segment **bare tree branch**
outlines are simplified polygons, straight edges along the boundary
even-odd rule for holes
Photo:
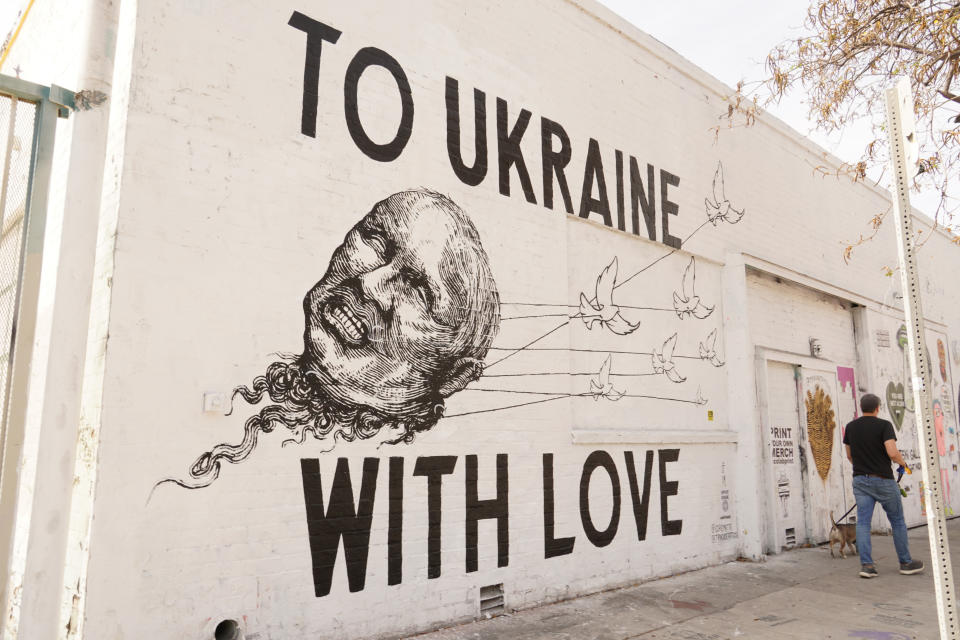
[[[761,109],[775,103],[792,90],[802,89],[815,127],[827,133],[837,132],[863,116],[884,112],[884,90],[896,76],[907,76],[913,88],[920,149],[920,170],[913,181],[916,188],[940,195],[934,214],[934,229],[960,230],[960,201],[950,194],[960,170],[960,1],[948,0],[812,0],[804,23],[808,35],[783,42],[771,50],[765,63],[767,77],[755,85],[741,83],[727,101],[727,112],[713,131],[752,125]],[[859,161],[847,163],[836,169],[817,167],[816,172],[857,181],[879,175],[878,183],[883,181],[888,160],[885,129],[873,118],[873,139],[867,144]],[[878,214],[870,222],[873,231],[848,244],[843,257],[849,260],[853,249],[872,239],[885,216]]]

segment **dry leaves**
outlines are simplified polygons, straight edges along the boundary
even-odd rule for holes
[[[939,205],[933,215],[936,225],[947,230],[960,227],[960,204],[956,182],[960,173],[960,30],[960,4],[954,0],[929,1],[853,0],[813,0],[805,21],[807,35],[781,43],[768,54],[766,78],[747,91],[741,81],[734,95],[727,98],[726,128],[751,125],[762,108],[776,102],[790,90],[803,90],[811,119],[822,132],[833,133],[866,116],[872,120],[874,137],[865,148],[861,158],[828,173],[858,181],[870,177],[879,182],[889,161],[885,119],[885,89],[898,76],[907,76],[913,89],[919,144],[920,167],[913,184],[915,189],[939,193]],[[844,247],[844,260],[850,260],[854,248],[874,237],[877,226],[875,216],[873,231]]]

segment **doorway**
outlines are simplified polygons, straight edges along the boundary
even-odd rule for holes
[[[764,446],[769,473],[767,490],[768,550],[773,553],[804,544],[818,544],[827,541],[831,525],[831,511],[838,520],[854,503],[849,489],[851,472],[842,443],[843,426],[855,417],[854,386],[851,369],[815,359],[796,356],[782,359],[765,358]]]

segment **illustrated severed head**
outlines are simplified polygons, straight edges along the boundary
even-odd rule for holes
[[[272,402],[246,421],[243,441],[238,445],[221,444],[200,456],[191,468],[189,480],[170,480],[189,489],[207,486],[218,476],[221,462],[241,462],[255,449],[258,435],[282,427],[294,435],[283,443],[301,443],[308,437],[350,441],[375,437],[385,427],[390,433],[386,443],[412,442],[417,433],[431,429],[443,415],[445,399],[480,377],[485,357],[499,326],[499,297],[486,255],[475,227],[464,211],[449,198],[427,189],[398,192],[379,202],[349,231],[330,259],[326,272],[302,300],[305,317],[304,348],[300,355],[269,364],[266,374],[233,391],[251,404],[259,403],[266,394]]]

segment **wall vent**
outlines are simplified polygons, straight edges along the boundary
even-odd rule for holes
[[[218,624],[215,630],[214,636],[214,640],[240,640],[242,637],[239,625],[235,620],[229,619],[225,619]]]
[[[503,583],[480,587],[480,616],[488,618],[493,617],[505,613],[505,605]]]
[[[796,539],[795,528],[787,528],[785,531],[785,535],[786,539],[785,542],[785,546],[791,547],[796,545]]]

